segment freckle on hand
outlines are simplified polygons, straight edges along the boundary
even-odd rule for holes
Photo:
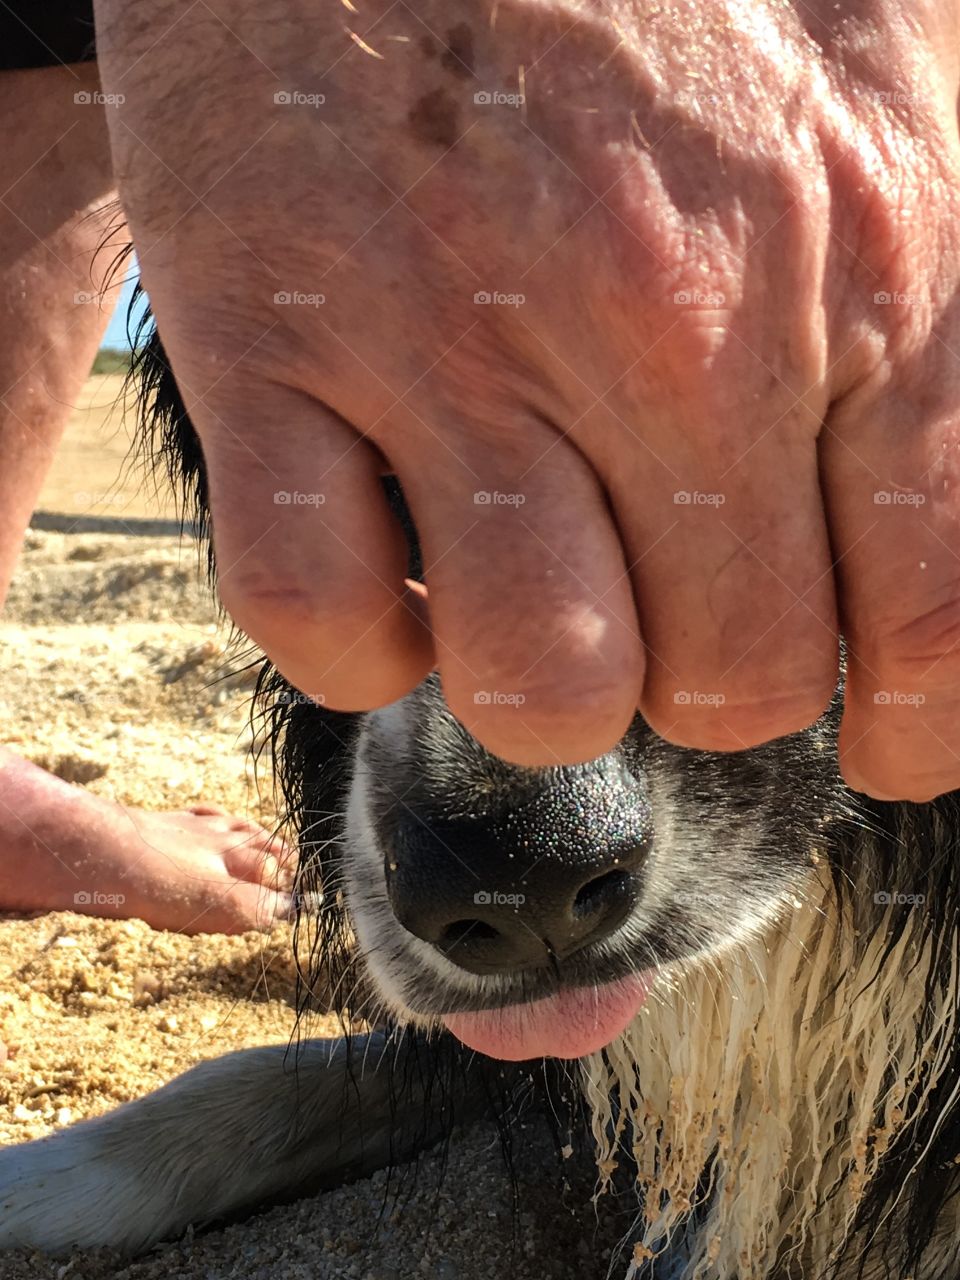
[[[456,143],[459,136],[459,106],[455,99],[441,87],[422,96],[410,110],[408,118],[414,136],[419,142],[450,148]]]

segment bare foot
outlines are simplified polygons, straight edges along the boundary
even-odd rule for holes
[[[283,890],[291,869],[283,843],[252,822],[231,817],[215,806],[202,805],[183,812],[161,813],[124,808],[64,782],[7,751],[0,749],[0,909],[11,911],[72,910],[103,917],[140,917],[152,926],[192,934],[203,932],[235,933],[268,926],[289,911],[289,895]]]

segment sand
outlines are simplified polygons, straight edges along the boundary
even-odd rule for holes
[[[146,536],[172,515],[172,504],[150,502],[120,470],[127,448],[113,405],[120,380],[91,378],[84,410],[78,411],[43,499],[46,523],[66,532],[31,529],[0,628],[0,741],[75,784],[123,802],[159,809],[208,800],[272,826],[276,822],[268,760],[258,783],[249,756],[249,670],[230,650],[206,588],[196,575],[196,549],[172,536]],[[292,939],[288,926],[234,938],[156,932],[138,920],[107,922],[79,914],[66,909],[27,918],[0,917],[0,1037],[9,1048],[0,1070],[0,1144],[23,1142],[140,1096],[204,1059],[240,1047],[287,1042],[294,1030]],[[530,1121],[521,1173],[521,1215],[514,1231],[510,1189],[494,1132],[483,1126],[455,1140],[442,1184],[438,1157],[426,1157],[401,1206],[386,1198],[384,1175],[161,1247],[134,1262],[101,1252],[54,1260],[22,1252],[0,1258],[0,1280],[132,1280],[246,1278],[253,1280],[363,1280],[599,1277],[605,1274],[614,1230],[608,1221],[595,1241],[589,1174],[563,1170],[543,1127]],[[334,1019],[315,1018],[310,1034],[336,1034]],[[561,1195],[564,1172],[575,1188]]]

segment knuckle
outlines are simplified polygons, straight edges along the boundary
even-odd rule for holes
[[[878,672],[881,678],[906,678],[918,683],[929,683],[932,677],[938,683],[946,682],[955,684],[960,667],[960,580],[943,587],[937,602],[907,618],[900,614],[880,620],[871,630],[869,637],[854,633],[851,638],[851,647],[855,656],[865,655],[865,665]]]
[[[537,682],[523,676],[497,673],[482,678],[460,671],[453,679],[444,674],[444,692],[451,710],[470,733],[495,753],[521,764],[536,766],[578,763],[596,759],[615,747],[625,734],[636,712],[637,694],[630,681],[609,680],[602,673],[574,671],[573,678],[566,678],[562,670]]]
[[[259,576],[253,577],[228,574],[219,578],[218,589],[223,606],[235,621],[252,634],[256,632],[271,634],[282,629],[312,627],[316,624],[318,616],[316,599],[299,584],[278,579],[270,584]]]
[[[383,598],[375,599],[372,593],[348,588],[331,593],[325,581],[322,590],[298,580],[279,577],[270,582],[259,574],[255,576],[228,575],[219,581],[219,594],[223,606],[238,625],[266,648],[304,649],[318,645],[331,654],[339,653],[381,616],[388,602]]]
[[[744,750],[804,730],[820,718],[828,707],[833,693],[833,685],[828,686],[814,687],[790,693],[762,695],[754,698],[692,689],[676,690],[666,696],[660,695],[643,703],[641,711],[659,735],[679,745],[701,750],[724,752]]]

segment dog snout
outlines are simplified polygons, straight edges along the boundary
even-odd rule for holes
[[[611,936],[625,923],[639,900],[651,834],[649,807],[634,788],[579,768],[552,771],[542,789],[509,811],[476,819],[428,820],[411,808],[401,813],[384,843],[386,883],[392,910],[403,927],[466,971],[483,975],[549,967]]]

